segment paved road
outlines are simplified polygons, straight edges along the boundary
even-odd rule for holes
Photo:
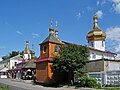
[[[51,88],[53,87],[44,87],[40,85],[33,85],[29,83],[25,83],[21,81],[14,80],[8,79],[0,79],[0,83],[4,84],[9,85],[10,90],[88,90],[88,89],[74,89],[74,87],[67,88],[67,87]],[[89,90],[93,90],[94,89],[90,89]]]

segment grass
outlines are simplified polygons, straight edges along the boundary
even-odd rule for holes
[[[120,90],[120,87],[107,87],[107,88],[102,88],[102,89],[100,89],[100,90]],[[98,90],[99,90],[99,89]]]
[[[8,86],[0,84],[0,90],[9,90]]]

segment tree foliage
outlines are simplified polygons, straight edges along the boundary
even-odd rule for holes
[[[13,57],[19,54],[19,51],[13,51],[8,54],[2,57],[3,60],[5,60]],[[21,55],[23,55],[23,52],[20,52]]]
[[[65,45],[61,46],[59,52],[60,56],[56,56],[54,57],[52,63],[53,61],[53,66],[52,64],[53,70],[60,72],[64,72],[62,71],[68,72],[79,73],[81,76],[85,71],[85,69],[84,68],[88,59],[89,53],[89,51],[87,47],[75,45],[71,44],[73,45]]]
[[[97,88],[98,88],[99,85],[98,84],[97,80],[94,78],[92,78],[84,76],[80,78],[80,81],[77,86],[82,87]]]

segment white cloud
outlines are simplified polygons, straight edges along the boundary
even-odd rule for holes
[[[117,26],[113,27],[107,28],[106,32],[107,36],[107,39],[119,41],[120,43],[120,27]]]
[[[98,10],[96,13],[98,17],[98,18],[102,18],[103,17],[103,13],[102,10]]]
[[[5,48],[4,46],[0,46],[0,50],[2,49],[6,49]]]
[[[102,5],[106,4],[106,0],[102,0],[101,6]]]
[[[119,14],[120,14],[120,0],[112,0],[112,4],[113,2],[112,6],[115,12]]]
[[[88,11],[92,11],[92,9],[89,5],[87,8]]]
[[[35,38],[39,37],[39,34],[33,33],[32,32],[32,37]]]
[[[97,0],[97,7],[100,3],[99,0],[98,2]]]
[[[19,35],[23,35],[24,34],[19,31],[17,31],[15,32]]]
[[[80,19],[81,15],[80,11],[79,13],[77,13],[76,17],[77,15],[77,19]]]
[[[107,40],[108,43],[106,43],[108,47],[108,48],[113,49],[111,50],[117,53],[120,53],[120,27],[118,26],[113,27],[107,28],[106,32],[107,36],[106,40]]]

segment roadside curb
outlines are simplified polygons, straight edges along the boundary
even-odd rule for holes
[[[28,84],[32,84],[33,82],[33,80],[28,80],[16,79],[11,79],[11,81],[20,82],[27,83]]]

